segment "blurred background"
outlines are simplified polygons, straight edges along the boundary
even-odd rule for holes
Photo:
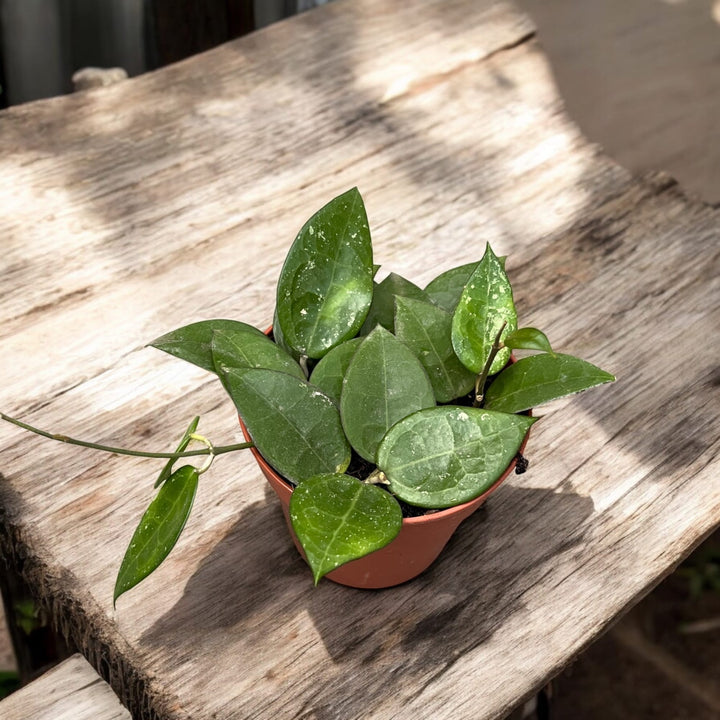
[[[618,163],[637,173],[663,169],[676,178],[687,192],[713,205],[720,203],[720,0],[515,0],[536,22],[538,40],[548,58],[567,111],[590,140],[600,144]],[[547,689],[542,702],[526,711],[528,717],[582,720],[607,719],[717,720],[720,716],[720,533],[716,533],[656,590],[587,651]],[[73,74],[85,67],[122,68],[130,77],[182,59],[329,0],[0,0],[0,108],[74,91]],[[10,602],[14,618],[10,629],[17,650],[15,654],[0,611],[0,696],[18,686],[18,655],[22,665],[35,664],[39,669],[61,652],[30,600],[19,588]],[[30,663],[27,652],[39,653]]]
[[[327,0],[0,0],[0,68],[3,91],[0,97],[3,107],[73,91],[72,76],[75,71],[86,66],[123,68],[132,76],[154,69],[207,49],[293,14],[327,2]]]
[[[548,56],[567,109],[589,139],[601,144],[619,163],[637,172],[663,168],[678,179],[686,189],[711,203],[720,203],[720,155],[717,118],[720,107],[720,0],[516,0],[537,24],[539,40]],[[160,67],[329,0],[0,0],[0,107],[73,91],[72,73],[87,66],[122,68],[131,76]]]

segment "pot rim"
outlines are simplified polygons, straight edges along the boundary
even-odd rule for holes
[[[501,475],[489,488],[479,495],[464,503],[441,509],[419,516],[411,517],[402,519],[403,524],[420,525],[431,522],[435,519],[449,516],[470,507],[475,504],[479,505],[505,481],[515,468],[517,464],[517,453]],[[265,459],[255,446],[250,448],[255,459],[264,471],[269,471],[292,492],[294,487],[273,468]],[[238,416],[242,432],[246,442],[252,440],[242,419]],[[530,427],[524,437],[519,449],[518,454],[522,454],[526,446],[530,432]],[[272,323],[264,332],[265,336],[270,336],[273,329]],[[514,363],[517,359],[511,354],[510,363]],[[526,413],[532,417],[532,408]]]
[[[464,503],[441,509],[435,509],[435,512],[430,512],[423,515],[411,517],[403,517],[402,524],[421,525],[429,523],[441,518],[449,516],[462,511],[474,505],[479,505],[505,481],[515,468],[517,463],[517,454],[511,461],[498,479],[487,489],[479,495]],[[292,493],[295,486],[292,485],[274,469],[255,446],[249,448],[258,464],[264,472],[269,472]],[[242,419],[238,416],[241,429],[246,442],[252,440]],[[528,430],[517,453],[523,453],[529,437],[530,429]]]

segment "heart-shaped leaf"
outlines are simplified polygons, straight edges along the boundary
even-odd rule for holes
[[[339,412],[333,401],[313,385],[285,373],[263,369],[217,369],[222,380],[259,452],[283,476],[296,484],[315,474],[343,472],[349,464],[351,451],[342,429]]]
[[[441,406],[418,412],[400,421],[389,430],[380,445],[377,456],[379,466],[390,482],[390,490],[401,499],[413,505],[429,508],[445,508],[469,501],[489,489],[502,474],[516,455],[527,432],[534,421],[532,417],[512,415],[475,408],[454,406]]]
[[[432,280],[425,288],[426,295],[438,306],[451,313],[455,310],[465,286],[467,282],[479,264],[479,261],[449,269]]]
[[[198,483],[199,474],[196,468],[188,465],[179,468],[163,483],[157,495],[146,511],[133,535],[122,562],[115,584],[113,603],[125,592],[135,586],[156,569],[168,555],[176,543],[185,525],[192,507]]]
[[[340,410],[345,433],[352,447],[366,460],[374,463],[377,447],[388,428],[404,417],[420,409],[433,406],[435,402],[432,387],[425,371],[411,350],[385,329],[379,325],[365,338],[356,352],[347,371],[341,395]]]
[[[215,372],[212,350],[213,338],[216,334],[222,337],[223,361],[230,367],[265,367],[303,376],[302,371],[298,364],[258,329],[244,323],[232,320],[214,319],[191,324],[168,333],[153,341],[151,345],[172,355],[192,363],[204,369]]]
[[[507,322],[500,339],[517,329],[517,319],[511,286],[501,263],[488,244],[483,258],[465,286],[453,315],[452,341],[456,354],[464,365],[475,373],[480,373],[489,357],[493,343],[503,323]],[[508,361],[511,350],[504,348],[497,353],[490,369],[491,375],[500,371]]]
[[[394,273],[390,273],[383,281],[374,284],[372,303],[367,316],[359,334],[364,335],[369,334],[378,324],[393,333],[394,327],[395,297],[409,297],[422,300],[427,298],[423,290],[410,281]]]
[[[280,275],[277,290],[277,321],[284,341],[299,354],[312,358],[320,358],[334,346],[356,335],[366,316],[372,299],[373,269],[371,240],[364,204],[356,187],[334,199],[320,210],[303,226],[289,251]]]
[[[455,353],[451,341],[452,315],[434,304],[408,298],[398,297],[396,301],[395,322],[395,336],[408,346],[420,361],[428,374],[437,402],[448,402],[466,394],[474,387],[475,375],[462,365]]]
[[[185,451],[191,441],[190,435],[196,431],[199,421],[199,416],[196,416],[191,422],[185,432],[175,452],[177,453],[181,453]],[[157,488],[170,477],[176,460],[171,458],[168,461],[155,482],[154,487]]]
[[[376,486],[365,484],[347,475],[331,474],[313,477],[305,481],[293,491],[290,502],[290,516],[293,528],[302,546],[313,573],[315,584],[326,574],[345,563],[364,556],[385,546],[397,536],[402,526],[402,512],[399,505],[390,494]]]
[[[519,349],[536,350],[550,353],[554,352],[546,335],[541,331],[535,328],[529,327],[524,328],[520,328],[509,334],[504,338],[504,342],[505,346],[511,349]]]
[[[485,396],[485,408],[510,413],[515,413],[602,384],[614,381],[614,376],[583,360],[569,355],[559,354],[541,354],[523,358],[507,368],[497,376],[489,387]]]
[[[313,370],[309,381],[319,388],[339,406],[343,382],[346,372],[353,357],[363,338],[355,338],[345,342],[329,351],[318,363]]]

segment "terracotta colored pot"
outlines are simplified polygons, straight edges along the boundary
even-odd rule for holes
[[[413,579],[429,567],[438,556],[460,523],[480,507],[490,494],[495,491],[513,470],[517,462],[514,458],[503,474],[485,493],[466,503],[423,516],[403,519],[401,531],[391,543],[375,552],[345,564],[325,576],[336,583],[356,588],[375,589],[391,587]],[[304,556],[303,550],[292,528],[289,513],[289,504],[293,487],[273,469],[256,449],[251,450],[263,473],[280,500],[289,530],[299,552]],[[250,438],[241,420],[242,431],[246,441]],[[520,447],[520,453],[524,450],[528,434]]]

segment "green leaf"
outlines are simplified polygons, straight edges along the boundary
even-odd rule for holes
[[[498,375],[489,387],[485,397],[485,408],[510,413],[514,413],[602,384],[614,381],[614,376],[587,362],[572,356],[561,354],[541,354],[524,358],[511,365]]]
[[[541,331],[535,328],[529,327],[517,329],[505,336],[504,341],[505,346],[511,349],[519,349],[536,350],[544,352],[552,353],[553,351],[547,336]]]
[[[427,298],[423,290],[413,283],[394,273],[390,273],[381,283],[374,283],[374,287],[372,303],[366,319],[360,330],[360,335],[366,335],[379,325],[392,332],[394,324],[395,297],[408,297],[423,300]]]
[[[116,581],[113,599],[113,605],[121,595],[136,585],[156,569],[168,555],[176,543],[185,525],[192,507],[198,483],[199,474],[196,468],[186,465],[177,469],[163,485],[143,516],[132,538],[124,556]]]
[[[372,299],[372,282],[373,269],[371,240],[364,204],[356,187],[330,202],[314,215],[302,228],[290,249],[281,272],[277,289],[277,322],[285,342],[299,354],[312,358],[320,358],[334,346],[356,335],[365,318]]]
[[[479,261],[449,269],[442,273],[431,281],[425,288],[425,292],[435,304],[451,313],[455,310],[465,286],[470,277],[479,265]]]
[[[281,330],[278,318],[278,311],[276,306],[274,313],[272,330],[273,338],[275,343],[291,357],[296,361],[300,360],[301,355],[287,344]]]
[[[175,330],[153,341],[150,345],[212,372],[216,372],[212,349],[213,337],[217,334],[223,337],[223,362],[234,367],[267,367],[273,369],[283,369],[287,372],[303,376],[300,367],[280,348],[259,330],[245,323],[232,320],[217,319],[194,323]]]
[[[355,338],[345,342],[329,351],[318,363],[313,370],[309,381],[319,388],[339,406],[344,378],[350,363],[363,338]]]
[[[425,288],[425,293],[432,302],[447,311],[453,313],[457,305],[467,282],[479,265],[479,261],[452,268],[442,273],[431,281]],[[497,257],[503,269],[505,268],[506,256]]]
[[[351,451],[342,429],[339,412],[332,400],[314,386],[305,381],[281,372],[262,369],[231,369],[221,373],[221,378],[259,452],[279,473],[296,484],[316,474],[343,472],[349,464]]]
[[[390,490],[401,499],[416,506],[430,508],[444,508],[467,502],[488,490],[503,473],[517,453],[526,434],[535,419],[530,417],[505,414],[476,408],[452,406],[440,406],[418,412],[402,420],[390,429],[378,449],[378,465],[390,482]]]
[[[425,371],[413,352],[385,329],[378,326],[365,338],[355,354],[347,371],[341,395],[340,410],[345,433],[353,448],[366,460],[374,463],[377,447],[388,428],[404,417],[420,409],[433,406],[435,402],[432,387]]]
[[[507,324],[500,338],[502,339],[517,328],[517,319],[511,287],[502,265],[488,244],[484,255],[479,265],[466,284],[453,315],[452,341],[456,354],[464,365],[476,374],[481,372],[490,354],[494,340],[504,320]],[[510,357],[510,349],[504,348],[497,353],[490,369],[490,375],[497,373],[504,367]]]
[[[221,329],[214,329],[211,344],[211,353],[216,373],[219,367],[223,370],[235,368],[260,368],[284,372],[305,380],[305,373],[298,363],[281,348],[264,334],[257,331],[253,333],[242,331],[227,332]]]
[[[462,365],[455,353],[451,341],[452,314],[430,303],[406,298],[398,297],[396,301],[395,322],[395,336],[408,346],[420,361],[428,374],[437,402],[448,402],[466,394],[474,387],[475,375]]]
[[[390,494],[374,485],[365,484],[347,475],[331,474],[313,477],[304,482],[293,491],[290,502],[290,516],[293,528],[302,546],[313,573],[315,584],[326,574],[345,563],[364,556],[385,546],[397,536],[402,526],[402,512],[399,505]]]
[[[191,441],[190,435],[196,431],[199,421],[199,416],[196,416],[191,422],[185,432],[175,452],[177,453],[181,453],[185,451]],[[174,465],[177,460],[170,458],[167,463],[159,475],[153,487],[157,488],[170,477]]]

